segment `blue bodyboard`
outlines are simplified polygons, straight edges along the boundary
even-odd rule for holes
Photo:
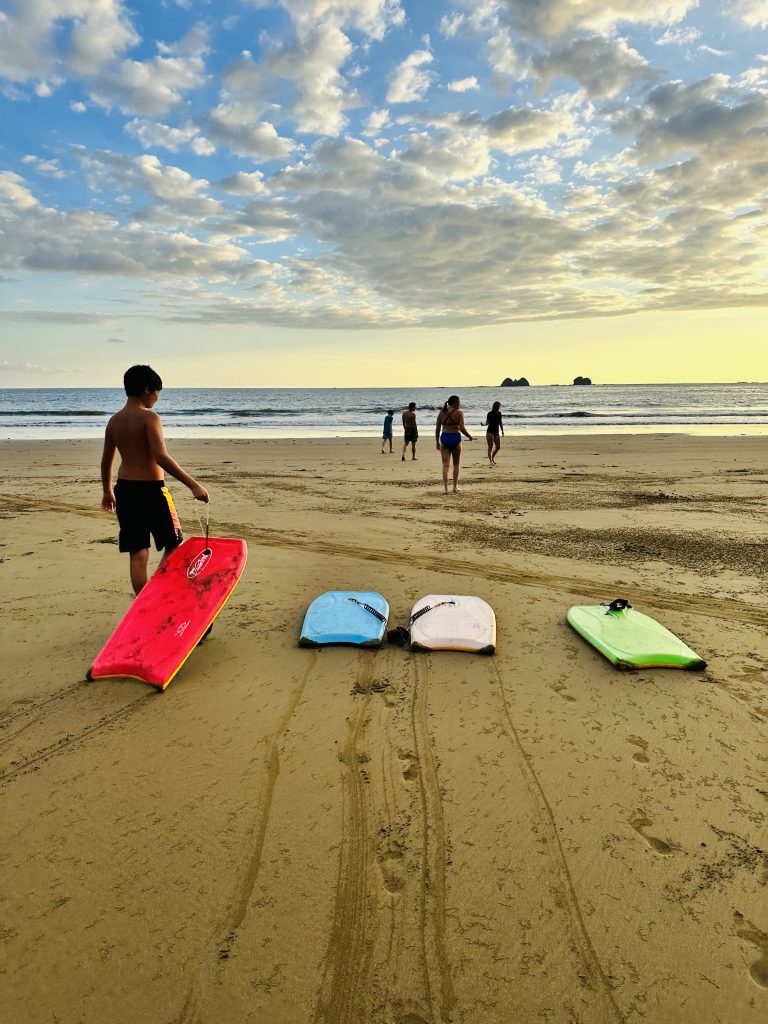
[[[310,647],[331,644],[343,644],[368,647],[380,647],[384,641],[389,613],[389,603],[377,592],[331,591],[318,596],[310,605],[305,616],[299,641],[300,646]]]

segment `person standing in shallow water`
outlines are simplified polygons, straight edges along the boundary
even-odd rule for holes
[[[462,434],[470,440],[474,439],[466,430],[464,422],[464,415],[460,408],[460,400],[458,396],[454,395],[449,397],[437,417],[435,434],[436,440],[436,446],[441,455],[442,463],[442,477],[445,494],[448,494],[448,476],[450,463],[453,459],[453,492],[457,493],[460,489],[458,485],[460,470],[460,463],[462,440]]]
[[[500,434],[504,435],[503,424],[503,420],[501,411],[501,402],[494,402],[491,410],[487,414],[483,425],[487,427],[486,438],[488,449],[488,454],[489,464],[492,466],[496,465],[495,457],[500,449]]]
[[[412,460],[416,459],[415,448],[418,438],[418,431],[416,419],[416,402],[410,402],[407,409],[402,413],[402,419],[404,430],[404,442],[402,454],[402,461],[406,461],[406,453],[408,445],[411,444],[412,452]]]

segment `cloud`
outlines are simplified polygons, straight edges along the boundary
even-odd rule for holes
[[[225,145],[238,155],[252,157],[259,160],[271,160],[286,157],[296,149],[296,144],[292,139],[280,136],[272,123],[260,120],[257,110],[248,102],[233,101],[228,103],[222,103],[211,111],[205,123],[206,133],[215,142]]]
[[[428,171],[433,175],[444,180],[462,181],[487,174],[490,163],[490,150],[488,136],[481,131],[458,130],[455,125],[434,133],[412,133],[407,140],[407,146],[400,156],[403,161],[412,162]]]
[[[109,323],[115,317],[99,313],[87,313],[82,311],[39,309],[30,309],[26,310],[0,310],[0,320],[21,323],[31,322],[53,324],[82,325],[97,325]]]
[[[114,217],[88,210],[61,211],[45,208],[36,203],[15,209],[15,214],[4,218],[4,242],[0,257],[0,267],[82,275],[186,280],[201,277],[214,281],[248,257],[246,252],[232,245],[207,243],[175,228],[160,230],[137,223],[125,230]]]
[[[453,81],[447,84],[447,89],[452,92],[462,93],[467,91],[479,89],[478,79],[474,76],[471,76],[466,78]]]
[[[724,57],[729,55],[731,51],[720,50],[705,44],[703,44],[697,47],[697,51],[711,54],[718,57]]]
[[[29,153],[22,158],[22,163],[32,166],[37,173],[57,179],[62,179],[67,176],[62,169],[57,159],[43,159]]]
[[[215,148],[210,141],[201,135],[199,127],[188,120],[178,127],[174,127],[158,122],[153,122],[141,119],[133,119],[125,125],[124,131],[140,141],[145,149],[159,147],[175,152],[188,146],[195,154],[207,156],[215,153]]]
[[[479,122],[487,134],[492,147],[509,154],[550,147],[561,141],[575,138],[584,132],[580,123],[578,104],[565,97],[553,103],[550,109],[527,107],[508,107]],[[584,115],[589,118],[589,109],[585,108]],[[472,121],[470,116],[466,121]]]
[[[411,52],[388,76],[389,88],[386,97],[388,103],[406,103],[422,100],[435,78],[433,73],[422,69],[423,65],[429,63],[433,60],[432,54],[425,50]]]
[[[290,42],[271,42],[264,55],[269,73],[293,84],[295,92],[293,97],[292,114],[299,132],[336,135],[346,124],[343,111],[357,102],[354,90],[350,90],[339,69],[352,55],[352,44],[341,28],[330,21],[315,23],[299,21],[296,38]]]
[[[238,172],[222,180],[217,183],[219,188],[228,193],[235,195],[253,195],[265,192],[264,178],[263,174],[259,171],[250,173],[242,172]]]
[[[0,75],[18,82],[47,77],[59,70],[80,78],[95,74],[140,41],[132,24],[129,12],[120,0],[12,0],[5,13],[0,14]]]
[[[321,20],[340,25],[349,25],[373,39],[381,40],[389,28],[403,24],[405,17],[399,0],[278,0],[279,6],[289,13],[294,22],[300,25],[316,23]],[[245,0],[255,7],[264,7],[273,6],[275,0]]]
[[[648,0],[640,5],[634,0],[532,0],[501,0],[501,6],[514,28],[526,34],[552,38],[579,31],[592,30],[607,32],[618,24],[670,25],[681,21],[689,11],[697,6],[699,0]],[[747,4],[758,0],[743,0]]]
[[[126,59],[113,66],[101,70],[91,81],[90,90],[91,99],[103,107],[119,106],[124,113],[136,113],[151,116],[162,116],[181,101],[185,93],[202,85],[205,80],[205,56],[208,51],[208,34],[205,28],[199,26],[194,28],[173,45],[158,43],[159,55],[142,61]]]
[[[277,172],[268,181],[269,190],[274,194],[324,190],[345,194],[367,188],[380,172],[383,165],[383,158],[363,141],[351,139],[321,140],[312,148],[306,160]]]
[[[0,371],[12,373],[18,372],[38,375],[43,375],[58,374],[68,372],[74,372],[76,371],[55,369],[31,363],[15,363],[4,359],[0,361]]]
[[[700,38],[702,33],[698,29],[691,27],[685,28],[668,28],[655,42],[657,46],[674,45],[683,45],[694,42]]]
[[[733,15],[746,26],[750,28],[768,28],[768,7],[766,7],[765,0],[737,0],[731,6],[730,10]]]
[[[11,206],[22,210],[29,209],[38,205],[38,200],[26,186],[23,178],[13,172],[3,171],[0,175],[0,202],[5,198]]]
[[[630,151],[639,162],[647,164],[684,153],[708,152],[711,159],[751,159],[765,153],[766,127],[768,120],[768,96],[756,91],[737,94],[726,76],[716,74],[689,85],[676,81],[657,86],[649,94],[645,107],[619,115],[614,119],[614,131],[631,131],[635,138]]]
[[[179,167],[164,164],[154,155],[147,154],[135,157],[104,150],[91,153],[79,146],[75,151],[85,171],[94,187],[124,190],[139,189],[160,201],[164,207],[188,218],[197,219],[214,216],[222,212],[221,204],[206,194],[210,183],[205,179],[196,179]]]
[[[125,338],[111,337],[106,339],[106,343],[117,344],[125,344]]]
[[[543,87],[547,88],[553,79],[560,77],[573,78],[581,84],[590,98],[613,97],[633,83],[650,81],[659,77],[659,73],[650,68],[647,61],[623,39],[607,40],[597,35],[554,45],[550,51],[532,58],[531,63],[536,76]]]
[[[354,53],[349,31],[354,30],[373,40],[381,40],[390,28],[403,23],[404,14],[398,0],[279,0],[279,4],[291,18],[291,29],[279,36],[264,33],[260,39],[261,51],[258,66],[247,56],[228,70],[223,79],[230,94],[221,96],[223,103],[251,104],[254,118],[260,117],[266,110],[265,97],[279,90],[279,83],[290,87],[283,104],[301,133],[337,136],[347,125],[346,110],[359,105],[358,95],[349,80],[359,74],[360,68],[352,68],[345,77],[342,69]],[[271,0],[249,0],[256,7],[273,6]]]
[[[391,123],[388,109],[384,108],[379,110],[372,110],[365,123],[362,134],[367,137],[375,137],[379,135],[381,131]]]

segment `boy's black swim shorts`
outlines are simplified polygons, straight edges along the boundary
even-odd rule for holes
[[[154,540],[157,549],[171,549],[181,544],[183,537],[179,520],[172,497],[162,480],[140,481],[117,479],[115,486],[116,512],[120,527],[119,548],[120,552],[133,552],[150,547],[150,533]]]

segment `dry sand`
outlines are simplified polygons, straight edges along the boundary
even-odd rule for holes
[[[4,636],[0,786],[3,967],[0,1016],[13,1024],[493,1024],[497,1022],[763,1024],[768,1018],[767,798],[768,550],[765,544],[768,438],[593,437],[508,438],[495,471],[485,465],[483,440],[465,446],[464,492],[444,499],[433,445],[423,437],[417,463],[379,454],[378,441],[182,442],[171,449],[211,489],[213,532],[247,539],[250,565],[212,634],[163,695],[135,681],[83,682],[85,670],[129,603],[126,557],[117,554],[115,521],[99,511],[98,443],[3,443],[1,594]],[[476,593],[491,602],[499,619],[497,656],[298,649],[296,643],[307,602],[325,589],[379,589],[402,624],[416,598],[428,592]],[[563,615],[570,604],[618,596],[660,618],[708,660],[708,671],[619,673],[569,630]],[[193,525],[193,502],[174,487],[183,519]]]

